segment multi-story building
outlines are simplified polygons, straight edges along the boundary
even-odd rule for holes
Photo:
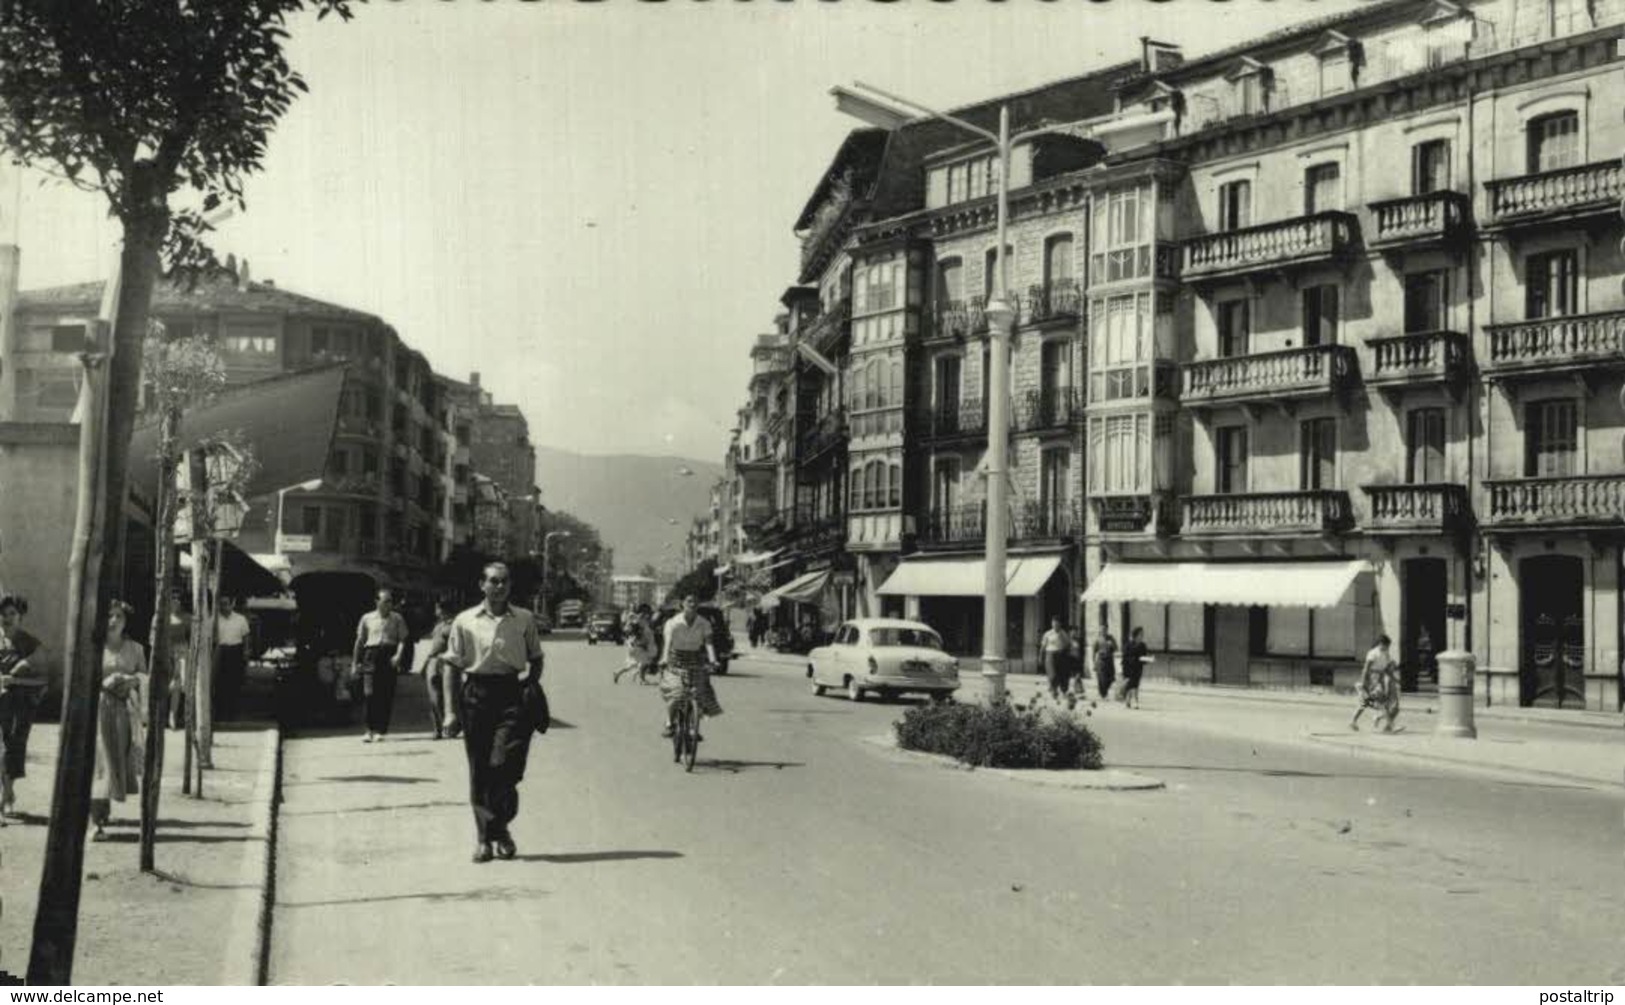
[[[611,603],[624,610],[631,609],[643,604],[655,606],[661,598],[656,595],[657,581],[648,577],[632,575],[614,575],[611,581]]]
[[[1113,627],[1144,626],[1164,672],[1229,683],[1348,683],[1376,633],[1391,635],[1412,684],[1425,683],[1432,654],[1449,647],[1474,651],[1496,701],[1619,708],[1621,522],[1625,515],[1620,369],[1625,366],[1625,307],[1618,250],[1625,128],[1614,114],[1625,94],[1616,42],[1625,34],[1625,4],[1529,0],[1441,3],[1386,3],[1136,78],[1121,89],[1121,114],[1141,124],[1115,144],[1107,122],[1108,171],[1146,166],[1158,179],[1140,209],[1155,253],[1178,247],[1182,272],[1170,339],[1138,342],[1137,367],[1179,366],[1179,411],[1170,429],[1153,416],[1149,457],[1134,460],[1146,481],[1124,502],[1092,468],[1123,455],[1110,431],[1089,459],[1094,513],[1089,599],[1104,601]],[[1154,513],[1144,526],[1118,513]]]
[[[1625,302],[1619,246],[1625,126],[1611,113],[1625,99],[1625,2],[1391,0],[1194,59],[1147,40],[1141,60],[955,112],[984,127],[1007,104],[1015,128],[1062,123],[1066,134],[1017,148],[1011,167],[1007,287],[1017,315],[1011,370],[1009,654],[1028,657],[1046,615],[1147,633],[1159,673],[1204,681],[1275,685],[1348,684],[1376,634],[1393,636],[1408,686],[1425,686],[1438,650],[1471,649],[1496,700],[1620,708],[1622,529],[1625,525]],[[789,550],[787,577],[825,569],[838,596],[816,602],[840,615],[896,611],[930,620],[963,653],[980,649],[986,382],[985,299],[992,290],[994,183],[989,156],[941,123],[909,122],[890,136],[862,129],[849,136],[802,214],[803,270],[784,298],[794,358],[784,392],[793,429],[777,515],[749,536],[755,546]],[[840,517],[838,540],[819,533],[828,516]]]
[[[514,505],[499,482],[481,473],[474,473],[470,478],[469,493],[474,548],[483,555],[507,556],[515,554],[516,541],[515,532]]]
[[[514,529],[514,551],[502,554],[523,555],[539,551],[541,493],[536,484],[536,457],[526,418],[516,405],[494,403],[489,393],[480,387],[480,376],[477,372],[470,375],[469,385],[479,394],[471,422],[469,449],[473,470],[491,478],[501,485],[510,502]]]
[[[279,289],[272,281],[250,282],[245,263],[234,272],[221,272],[192,287],[161,282],[153,296],[153,312],[169,337],[212,336],[225,362],[229,383],[240,384],[325,364],[345,362],[347,371],[337,427],[319,489],[287,491],[280,506],[256,499],[239,538],[245,550],[269,553],[275,549],[274,513],[282,512],[282,541],[309,542],[309,550],[289,555],[295,574],[323,571],[364,571],[379,581],[411,591],[426,590],[428,570],[446,554],[444,408],[427,361],[377,316]],[[12,396],[0,411],[24,422],[60,422],[70,418],[77,396],[77,350],[82,347],[84,324],[98,313],[101,282],[24,292],[18,298],[4,360],[16,374],[7,386]]]

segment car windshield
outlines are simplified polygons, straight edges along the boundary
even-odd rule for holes
[[[887,627],[869,629],[870,644],[875,647],[909,647],[941,649],[942,645],[940,638],[935,632],[928,629]]]

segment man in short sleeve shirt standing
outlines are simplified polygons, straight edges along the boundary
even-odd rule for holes
[[[544,660],[538,630],[532,612],[509,604],[510,574],[505,564],[493,563],[484,568],[480,585],[486,600],[458,615],[452,625],[443,661],[462,670],[461,713],[464,744],[469,763],[470,795],[478,838],[472,861],[486,863],[494,856],[512,860],[517,850],[508,827],[518,811],[518,783],[522,779],[534,725],[523,712],[523,689],[531,680],[540,681]]]

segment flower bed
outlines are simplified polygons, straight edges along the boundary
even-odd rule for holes
[[[898,744],[903,749],[950,756],[963,763],[979,767],[1099,770],[1102,766],[1103,748],[1097,735],[1072,718],[1034,709],[1022,709],[1005,702],[987,706],[951,702],[913,707],[894,726]]]

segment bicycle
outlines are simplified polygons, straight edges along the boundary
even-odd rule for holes
[[[701,715],[698,699],[692,687],[688,687],[677,707],[674,719],[673,739],[674,763],[684,763],[686,772],[692,772],[694,766],[701,737],[699,730]]]

